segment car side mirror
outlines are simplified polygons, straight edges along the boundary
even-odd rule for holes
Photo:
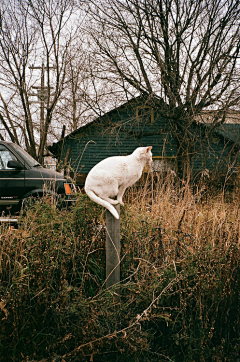
[[[8,160],[7,166],[8,168],[20,170],[23,169],[23,166],[19,161],[15,160],[10,160],[9,162]]]

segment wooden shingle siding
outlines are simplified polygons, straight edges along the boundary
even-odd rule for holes
[[[237,158],[235,163],[233,165],[233,160],[234,156],[232,152],[233,143],[223,138],[214,137],[211,139],[207,139],[200,142],[196,142],[195,148],[198,152],[194,155],[191,161],[192,163],[192,170],[195,174],[198,170],[200,172],[206,169],[212,172],[225,172],[231,167],[235,167],[239,161],[239,157]]]
[[[96,134],[92,131],[83,135],[84,136],[78,137],[77,135],[73,138],[69,138],[65,140],[63,150],[62,159],[65,159],[67,150],[70,149],[70,154],[69,163],[75,172],[79,172],[88,173],[93,166],[104,158],[117,155],[127,155],[132,153],[137,147],[144,146],[153,146],[152,155],[170,157],[176,155],[176,146],[173,140],[171,133],[164,133],[157,137],[153,135],[142,137],[138,139],[131,137],[127,134],[105,134],[107,133],[100,134],[96,129]]]
[[[138,140],[128,138],[122,136],[114,137],[106,135],[96,136],[92,135],[89,138],[85,137],[66,140],[64,144],[62,159],[65,159],[67,150],[70,149],[69,165],[77,172],[88,173],[92,167],[103,159],[111,156],[120,155],[126,155],[131,154],[137,147],[153,145],[153,154],[158,155],[163,155],[163,148],[165,148],[164,156],[173,156],[176,152],[176,151],[172,144],[160,137],[157,139],[152,136],[148,137],[144,137]]]
[[[169,129],[166,124],[166,120],[158,116],[156,112],[152,108],[153,116],[149,123],[149,119],[145,120],[137,120],[137,110],[138,104],[133,107],[124,107],[111,112],[111,117],[108,115],[102,117],[101,122],[95,122],[79,129],[79,132],[75,132],[64,140],[64,145],[61,159],[64,160],[68,149],[70,149],[69,165],[78,173],[88,173],[92,167],[103,159],[111,156],[120,155],[127,155],[132,153],[137,147],[144,146],[153,146],[152,151],[154,155],[160,156],[173,157],[176,153],[176,147]],[[149,130],[151,131],[149,136]]]

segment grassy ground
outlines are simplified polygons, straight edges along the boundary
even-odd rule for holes
[[[121,284],[106,290],[104,285],[105,277],[105,215],[103,209],[89,200],[86,195],[80,195],[76,206],[69,210],[60,211],[47,199],[30,207],[26,215],[21,217],[21,225],[17,231],[1,225],[0,236],[0,271],[1,361],[116,361],[172,361],[176,362],[237,361],[240,357],[240,321],[238,317],[240,310],[240,246],[239,195],[236,190],[230,202],[225,202],[222,192],[210,197],[205,189],[192,191],[187,185],[180,188],[173,186],[170,178],[162,185],[154,188],[150,181],[140,192],[129,191],[125,198],[125,206],[121,208]]]

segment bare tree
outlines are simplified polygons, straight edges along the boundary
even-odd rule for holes
[[[239,73],[240,31],[240,0],[103,0],[91,0],[89,6],[89,31],[95,44],[94,58],[98,65],[98,72],[95,76],[112,83],[126,94],[130,96],[143,93],[152,98],[160,100],[159,104],[164,111],[172,127],[172,131],[178,147],[178,162],[180,173],[183,173],[185,160],[193,153],[193,141],[189,128],[196,116],[200,114],[204,109],[217,109],[212,126],[213,128],[220,122],[224,122],[226,110],[239,104]]]
[[[121,97],[121,89],[114,84],[108,82],[108,78],[99,77],[102,69],[96,62],[91,51],[92,47],[90,39],[83,26],[81,30],[84,40],[79,40],[79,36],[77,39],[71,46],[68,52],[66,76],[66,87],[61,97],[61,101],[58,106],[57,109],[59,116],[67,127],[67,131],[71,132],[77,129],[81,126],[91,121],[95,118],[101,116],[106,112],[120,104],[125,100],[125,97]]]
[[[39,0],[2,0],[2,30],[0,36],[1,81],[0,108],[0,122],[4,131],[13,142],[20,143],[24,141],[26,148],[31,155],[42,163],[50,127],[56,106],[64,89],[66,76],[67,54],[69,46],[76,30],[71,24],[70,20],[73,14],[73,2],[69,0],[49,0],[45,1]]]
[[[86,49],[86,45],[78,37],[76,41],[72,43],[68,51],[66,72],[65,89],[62,94],[60,101],[56,108],[56,114],[55,116],[61,119],[63,125],[66,125],[68,133],[77,129],[81,126],[91,121],[96,113],[95,108],[91,107],[88,101],[87,101],[91,86],[91,81],[92,81],[88,65],[88,53]],[[86,51],[83,51],[84,47]]]

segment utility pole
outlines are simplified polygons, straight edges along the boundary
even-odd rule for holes
[[[41,71],[41,85],[39,86],[32,86],[32,88],[37,90],[37,93],[28,94],[31,96],[35,96],[39,97],[37,102],[40,103],[40,139],[42,139],[44,131],[44,112],[45,104],[48,100],[48,94],[49,88],[51,89],[52,87],[45,86],[45,71],[49,69],[56,69],[56,67],[52,66],[46,67],[43,61],[41,66],[33,66],[33,65],[28,68],[33,69],[40,69]]]

